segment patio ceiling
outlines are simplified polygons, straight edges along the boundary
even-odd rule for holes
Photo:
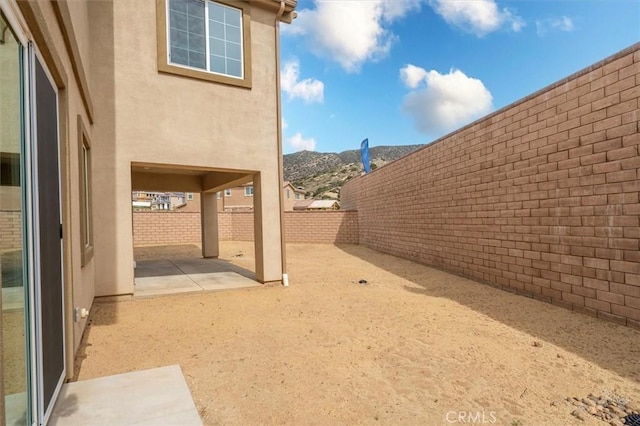
[[[132,191],[144,190],[167,191],[210,192],[215,192],[253,181],[254,172],[246,170],[235,170],[190,166],[148,163],[131,163],[131,181]]]

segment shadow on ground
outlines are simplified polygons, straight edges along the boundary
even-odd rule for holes
[[[563,348],[603,368],[640,382],[640,331],[575,312],[537,300],[507,292],[469,279],[456,277],[456,286],[449,283],[453,274],[389,255],[381,253],[363,246],[349,245],[337,245],[338,248],[346,253],[411,282],[416,286],[405,286],[405,290],[419,296],[445,298],[460,304],[508,326],[531,335],[536,340],[544,341]],[[610,344],[611,341],[627,341],[624,346]],[[419,267],[411,267],[411,263]]]

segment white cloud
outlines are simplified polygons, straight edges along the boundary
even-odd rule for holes
[[[406,0],[326,1],[315,0],[315,9],[303,9],[298,12],[298,17],[285,34],[301,35],[306,38],[314,54],[338,62],[346,72],[358,72],[364,62],[371,61],[376,61],[386,56],[397,38],[388,28],[389,24],[404,17],[411,11],[419,9],[421,0]]]
[[[310,78],[299,80],[299,62],[296,60],[292,60],[285,63],[281,73],[281,88],[288,96],[289,100],[300,98],[306,103],[311,103],[315,102],[322,103],[324,99],[324,83],[316,79]]]
[[[512,31],[518,32],[527,24],[524,20],[506,8],[500,9],[494,0],[430,0],[430,4],[438,14],[439,14],[450,24],[472,33],[480,37],[497,30],[506,25],[508,25]]]
[[[481,80],[469,77],[459,70],[452,70],[447,74],[441,74],[434,70],[428,71],[412,65],[408,65],[400,70],[401,77],[408,88],[415,89],[405,96],[402,109],[414,118],[417,129],[421,132],[436,136],[440,136],[445,132],[453,130],[472,121],[488,113],[493,109],[491,92],[484,86]]]
[[[539,36],[545,36],[548,32],[553,31],[571,32],[575,29],[573,21],[570,17],[563,16],[559,18],[552,18],[544,20],[540,20],[536,21],[536,31]]]
[[[281,124],[282,130],[286,130],[288,128],[288,124],[284,118],[282,118]]]
[[[401,78],[407,87],[414,89],[418,87],[421,82],[426,78],[428,74],[427,71],[420,67],[415,66],[411,64],[409,64],[400,70]]]
[[[384,0],[379,3],[381,3],[382,15],[384,20],[388,22],[392,22],[397,19],[401,19],[409,13],[420,8],[421,0]]]
[[[296,151],[300,151],[304,150],[311,151],[315,151],[316,147],[316,143],[315,139],[311,138],[305,138],[298,132],[288,139],[288,144]]]

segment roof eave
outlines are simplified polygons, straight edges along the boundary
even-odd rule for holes
[[[297,0],[252,0],[251,3],[257,6],[277,13],[280,10],[281,2],[284,3],[284,10],[280,18],[280,22],[291,23],[297,17],[297,13],[294,11],[297,6]]]

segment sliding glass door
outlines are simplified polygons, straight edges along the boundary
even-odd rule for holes
[[[46,424],[65,376],[64,295],[62,268],[62,241],[59,162],[58,95],[56,86],[32,44],[16,30],[16,21],[11,20],[7,10],[0,9],[0,265],[2,314],[0,320],[2,345],[0,375],[5,398],[0,398],[0,420],[4,416],[4,423],[10,425]]]
[[[4,406],[5,420],[7,424],[27,424],[31,422],[31,413],[29,409],[30,381],[30,362],[29,351],[30,334],[27,320],[30,314],[29,308],[28,287],[29,280],[27,223],[29,215],[26,203],[27,190],[25,168],[26,163],[25,112],[25,76],[24,67],[26,56],[25,46],[20,42],[4,14],[0,14],[0,230],[0,272],[2,283],[2,365],[4,393]]]

